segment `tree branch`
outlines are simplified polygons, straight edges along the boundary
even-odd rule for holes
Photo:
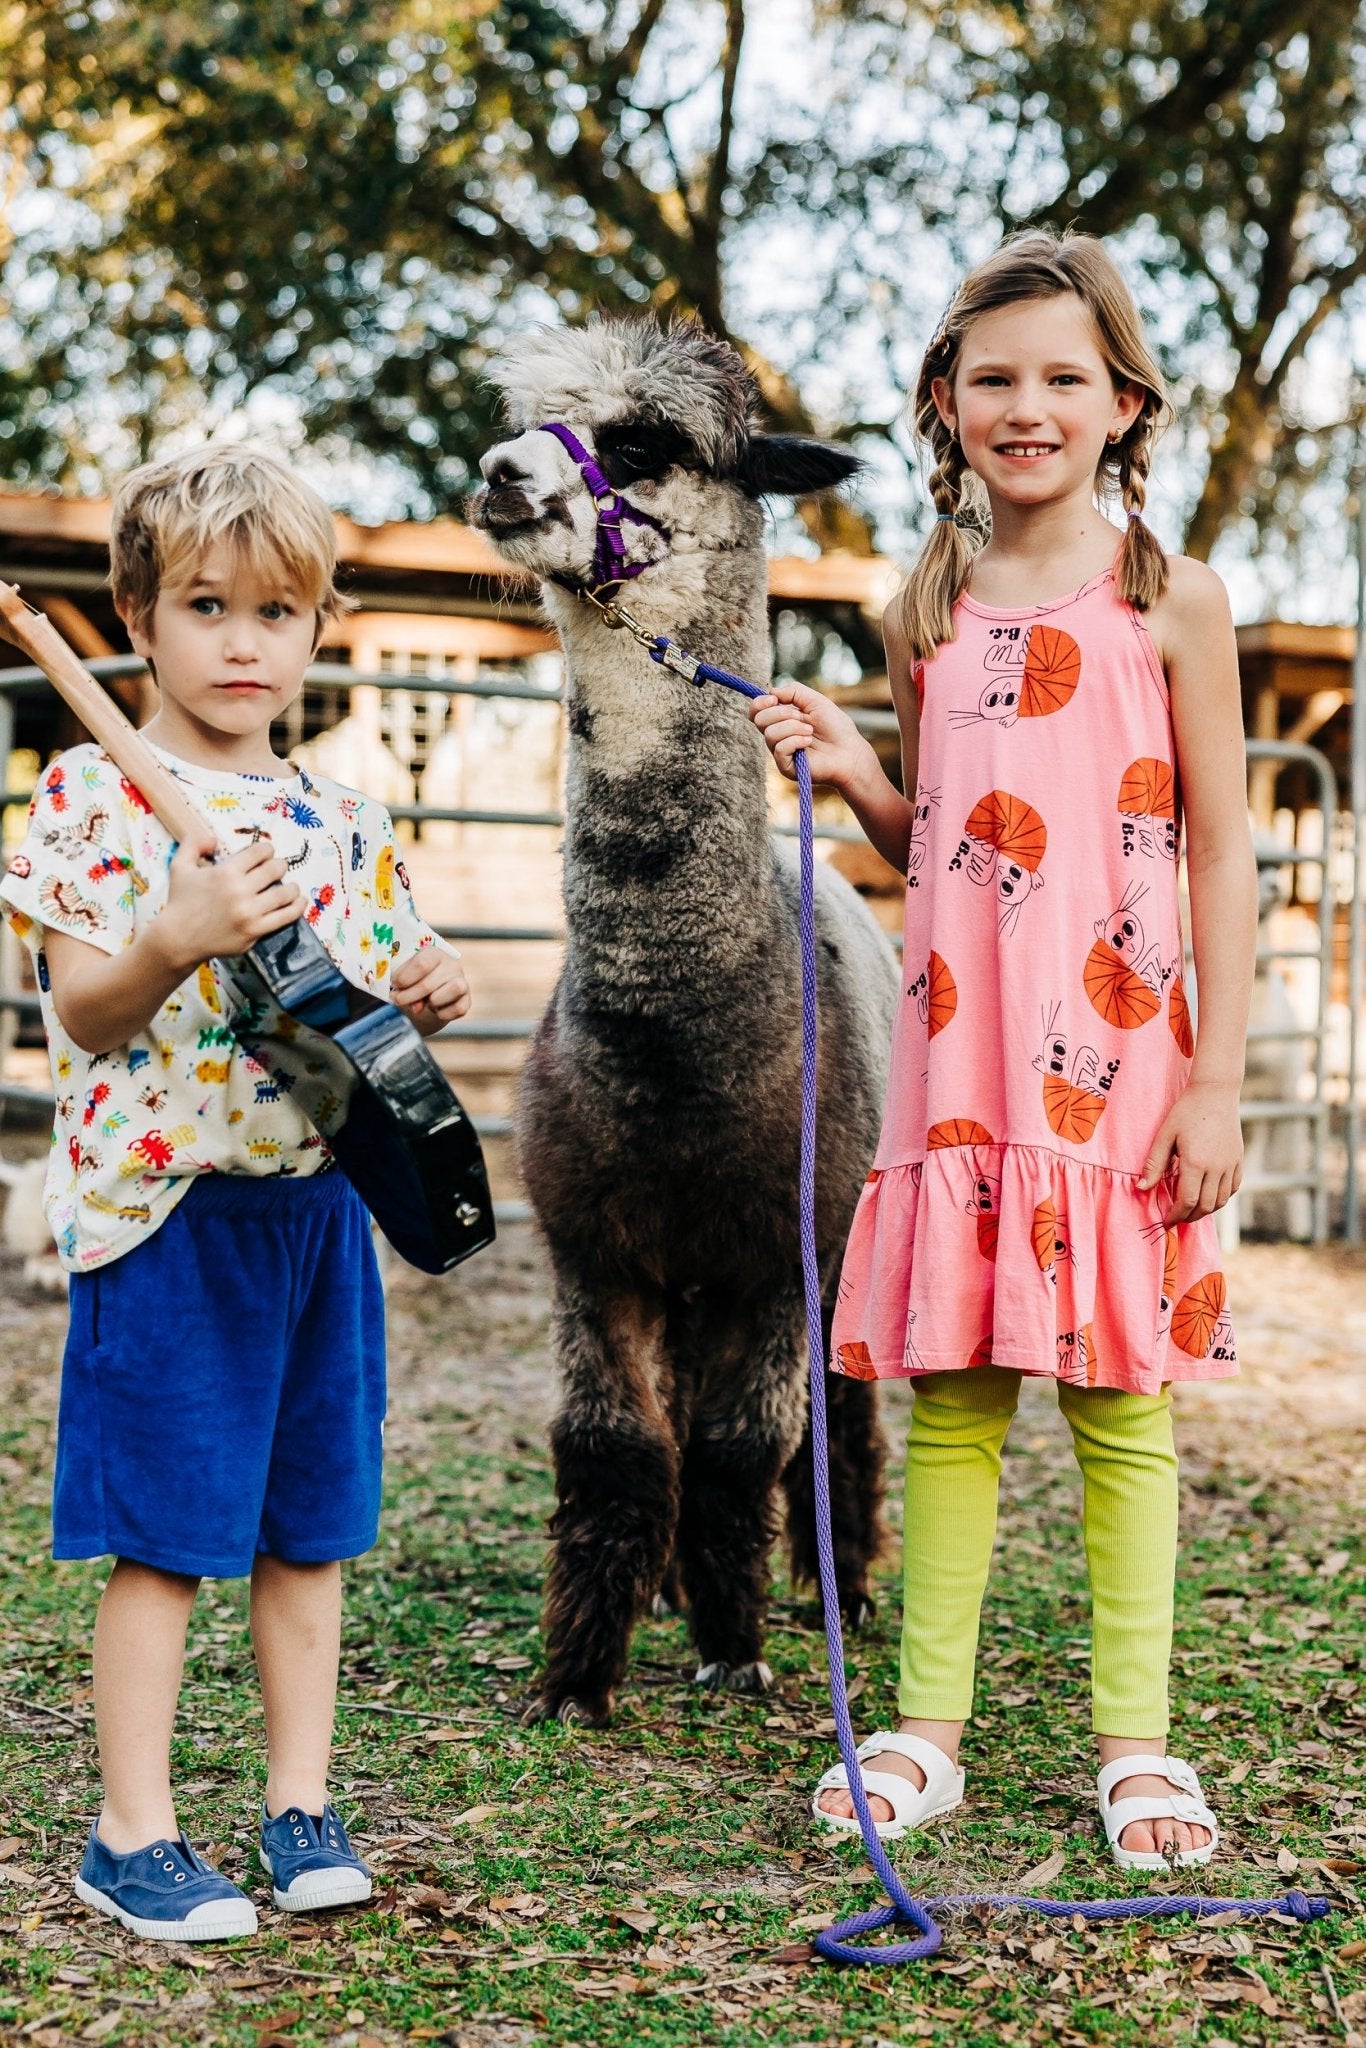
[[[722,56],[721,102],[717,139],[706,183],[701,218],[718,249],[723,224],[722,211],[725,191],[729,181],[734,128],[734,105],[737,79],[745,28],[744,0],[726,0],[726,25]]]

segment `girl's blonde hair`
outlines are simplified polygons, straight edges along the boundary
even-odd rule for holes
[[[236,549],[259,575],[280,576],[317,612],[318,631],[352,604],[336,587],[336,541],[332,513],[319,495],[283,464],[245,444],[220,443],[200,447],[177,456],[143,465],[125,477],[115,492],[111,513],[110,580],[116,605],[144,630],[162,590],[190,583],[210,549],[223,542]]]
[[[1097,468],[1096,489],[1102,497],[1118,495],[1128,515],[1116,572],[1119,595],[1142,611],[1156,602],[1167,586],[1168,568],[1162,546],[1142,518],[1153,442],[1168,418],[1169,406],[1161,372],[1145,340],[1140,317],[1123,275],[1098,239],[1081,233],[1027,230],[1010,238],[961,282],[923,359],[913,398],[915,430],[936,459],[928,484],[937,516],[926,543],[894,602],[896,623],[918,659],[926,659],[954,636],[953,607],[967,585],[973,559],[985,540],[984,517],[977,505],[964,515],[966,463],[957,434],[940,418],[931,389],[935,381],[955,377],[967,329],[983,314],[1023,301],[1073,292],[1091,314],[1100,347],[1116,386],[1137,385],[1144,395],[1138,415],[1119,439],[1106,445]]]

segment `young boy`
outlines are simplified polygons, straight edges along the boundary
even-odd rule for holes
[[[297,695],[325,624],[338,613],[333,525],[325,504],[286,467],[246,447],[215,445],[134,471],[113,501],[111,582],[119,615],[159,684],[161,707],[144,731],[206,819],[198,842],[177,847],[99,748],[79,745],[49,767],[34,798],[27,835],[0,888],[5,914],[35,952],[58,1105],[45,1209],[72,1279],[54,1484],[54,1557],[115,1556],[94,1629],[94,1702],[104,1797],[76,1883],[79,1896],[145,1937],[197,1940],[254,1932],[253,1904],[197,1854],[176,1825],[168,1760],[189,1619],[199,1578],[250,1574],[252,1630],[269,1746],[260,1856],[281,1910],[306,1910],[368,1898],[371,1874],[353,1852],[326,1789],[339,1657],[340,1562],[376,1540],[385,1386],[382,1302],[366,1211],[301,1113],[235,1039],[214,963],[303,915],[345,973],[392,998],[424,1034],[465,1012],[469,990],[459,961],[417,917],[384,808],[274,757],[268,728]]]

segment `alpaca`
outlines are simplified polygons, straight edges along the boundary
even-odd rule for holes
[[[537,574],[568,659],[568,747],[563,889],[568,933],[563,971],[524,1064],[517,1115],[522,1174],[553,1263],[555,1352],[564,1398],[551,1432],[558,1500],[546,1597],[546,1666],[529,1717],[605,1722],[625,1668],[630,1627],[652,1600],[686,1604],[704,1685],[760,1692],[773,1682],[762,1657],[769,1561],[783,1486],[794,1579],[816,1576],[797,1202],[801,1044],[796,862],[767,829],[765,749],[733,693],[680,680],[566,589],[591,577],[598,513],[575,456],[540,423],[565,423],[647,524],[621,514],[628,557],[647,566],[624,597],[643,626],[761,684],[770,675],[762,496],[828,489],[858,467],[843,451],[757,430],[754,386],[734,350],[692,323],[664,330],[649,319],[530,334],[493,367],[514,434],[488,453],[470,515],[509,561]],[[822,1011],[817,1229],[828,1326],[842,1246],[876,1143],[899,971],[887,940],[853,889],[820,862],[816,893]],[[884,1450],[871,1385],[829,1380],[837,1569],[845,1615],[857,1623],[870,1609],[867,1572],[878,1545]]]

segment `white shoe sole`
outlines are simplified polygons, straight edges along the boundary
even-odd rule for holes
[[[960,1796],[917,1815],[910,1821],[875,1821],[874,1826],[879,1841],[897,1840],[956,1810],[963,1802]],[[813,1818],[828,1832],[861,1835],[861,1828],[856,1816],[838,1816],[827,1812],[813,1803],[812,1810]],[[834,1787],[825,1790],[843,1790],[848,1788]],[[817,1797],[824,1796],[819,1791]]]
[[[311,1911],[366,1901],[372,1896],[373,1886],[371,1878],[357,1871],[324,1870],[296,1877],[286,1892],[272,1885],[272,1898],[277,1909],[286,1912]],[[274,1877],[268,1857],[262,1850],[259,1857],[268,1876]]]
[[[224,1901],[221,1908],[197,1908],[193,1917],[180,1921],[141,1918],[131,1914],[82,1878],[76,1877],[75,1892],[83,1903],[117,1920],[130,1931],[143,1939],[193,1942],[239,1938],[257,1933],[257,1914],[249,1900]]]
[[[1170,1859],[1157,1851],[1147,1852],[1128,1850],[1116,1843],[1111,1847],[1115,1862],[1120,1870],[1160,1871],[1204,1866],[1210,1862],[1218,1845],[1217,1840],[1200,1848],[1183,1852]]]

